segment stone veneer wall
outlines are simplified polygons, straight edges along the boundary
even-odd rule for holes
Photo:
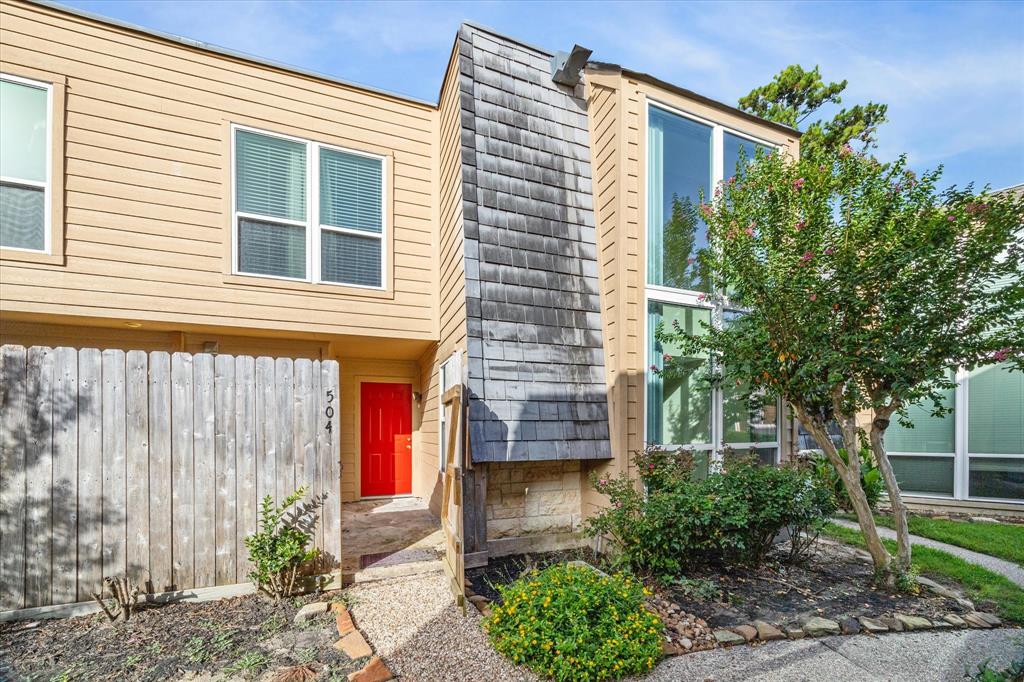
[[[582,477],[580,461],[551,461],[549,462],[494,463],[488,464],[487,485],[487,538],[489,542],[534,535],[555,535],[579,532],[582,516],[581,495]]]

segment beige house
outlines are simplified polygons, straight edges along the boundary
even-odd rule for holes
[[[600,503],[586,481],[592,472],[618,472],[645,442],[692,446],[713,460],[725,446],[754,447],[765,461],[776,462],[797,447],[793,422],[771,407],[753,414],[726,394],[661,382],[648,368],[671,350],[656,345],[651,332],[659,320],[676,320],[691,329],[722,315],[703,300],[698,272],[665,254],[696,195],[729,177],[740,153],[762,146],[796,154],[799,133],[649,76],[577,55],[554,54],[467,23],[459,29],[437,103],[423,102],[47,4],[0,0],[0,327],[5,375],[33,386],[34,356],[46,367],[48,348],[97,349],[103,357],[99,381],[130,419],[144,407],[152,424],[160,407],[144,389],[141,408],[103,373],[167,354],[198,388],[201,367],[223,357],[269,359],[278,398],[255,397],[256,421],[276,411],[277,435],[252,443],[254,457],[286,457],[303,433],[290,401],[301,394],[299,361],[337,362],[337,403],[331,403],[327,458],[342,467],[324,491],[343,516],[410,497],[394,509],[441,515],[447,434],[455,415],[443,409],[442,396],[453,386],[465,386],[466,428],[458,440],[463,451],[460,552],[472,563],[496,554],[577,543],[582,522]],[[9,552],[37,529],[55,529],[59,521],[17,502],[41,480],[57,482],[56,435],[40,459],[31,400],[15,404],[8,381],[2,408],[10,425],[23,405],[29,436],[9,427],[0,436],[0,472],[21,472],[0,486],[0,611],[87,600],[88,580],[61,591],[49,586],[57,574],[36,575],[35,559],[64,552],[56,539],[32,552]],[[196,408],[185,430],[172,437],[169,467],[197,504],[214,495],[222,502],[194,523],[196,544],[208,523],[240,538],[254,526],[231,510],[255,499],[240,473],[242,445],[229,451],[224,473],[221,419]],[[105,538],[129,534],[138,512],[180,502],[176,486],[167,499],[131,501],[139,473],[106,454],[108,431],[122,428],[105,395],[95,441],[102,453],[87,448],[81,419],[69,490],[94,490],[82,474],[94,457],[121,469],[98,472],[98,509],[128,517],[101,541],[84,543],[86,521],[73,518],[66,542],[78,544],[79,572],[92,554],[145,576],[156,559],[154,544],[132,563],[133,540],[107,547]],[[196,574],[172,574],[151,590],[200,588],[244,582],[242,549],[229,539],[225,548],[189,546]],[[217,443],[216,490],[205,487],[199,450],[188,449],[192,469],[176,469],[181,447],[209,421]],[[233,569],[199,577],[203,555],[229,556]],[[128,457],[136,446],[153,482],[153,443],[129,439]],[[703,231],[691,220],[692,249],[699,248]],[[78,355],[79,397],[88,362]]]

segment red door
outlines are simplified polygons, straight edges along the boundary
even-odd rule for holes
[[[412,389],[411,384],[362,382],[361,387],[361,496],[411,494],[411,452],[412,418],[411,409]]]

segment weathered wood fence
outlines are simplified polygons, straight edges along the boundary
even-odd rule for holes
[[[12,346],[0,347],[0,611],[89,600],[106,576],[126,573],[151,593],[246,582],[249,567],[243,538],[256,529],[258,501],[268,494],[278,501],[303,484],[312,498],[323,500],[315,535],[330,570],[340,558],[340,465],[338,443],[338,362],[332,361],[201,354]]]

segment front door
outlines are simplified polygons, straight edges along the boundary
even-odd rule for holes
[[[360,410],[361,416],[361,493],[362,497],[407,494],[411,493],[412,388],[410,384],[363,382],[361,386]]]

